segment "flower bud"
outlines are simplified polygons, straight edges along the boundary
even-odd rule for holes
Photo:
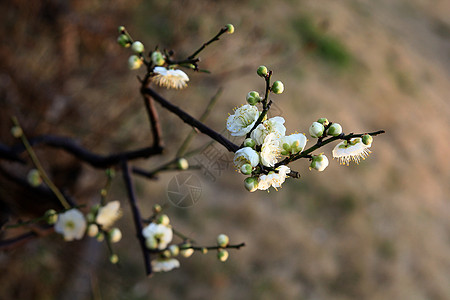
[[[234,26],[232,24],[228,24],[225,26],[227,30],[228,35],[229,34],[233,34],[234,32]]]
[[[244,180],[244,183],[245,187],[248,191],[252,192],[256,191],[258,187],[258,179],[254,177],[249,177]]]
[[[229,243],[229,237],[227,235],[223,234],[219,234],[217,237],[217,243],[219,247],[225,248]]]
[[[342,128],[340,124],[336,123],[332,123],[330,127],[328,129],[326,133],[329,135],[334,136],[339,136],[342,132]]]
[[[262,100],[260,96],[259,97],[259,93],[255,91],[252,91],[248,93],[246,97],[247,102],[251,105],[255,105],[256,104]]]
[[[329,163],[328,159],[325,155],[321,154],[316,156],[314,155],[312,156],[312,160],[310,165],[310,169],[314,169],[321,172],[322,171],[327,167]]]
[[[93,223],[95,220],[95,214],[91,212],[90,212],[86,214],[86,219],[88,223]]]
[[[46,211],[44,215],[47,223],[50,225],[52,225],[56,223],[58,218],[58,215],[56,211],[52,209],[50,209]]]
[[[23,134],[23,132],[20,126],[13,126],[11,129],[11,133],[13,137],[18,138],[20,138]]]
[[[30,185],[34,187],[35,187],[39,186],[42,182],[42,177],[41,179],[40,173],[37,169],[33,169],[29,171],[27,175],[27,180]]]
[[[153,213],[154,213],[156,214],[161,212],[162,211],[162,207],[158,204],[154,204],[152,208]]]
[[[261,77],[264,77],[268,75],[268,70],[266,66],[260,65],[262,66],[259,66],[257,70],[257,74]]]
[[[327,118],[321,118],[316,122],[323,124],[321,125],[327,126],[329,124],[329,120],[328,122]]]
[[[321,123],[317,122],[313,122],[309,129],[309,134],[310,132],[311,137],[316,138],[318,138],[322,136],[324,131],[324,127]]]
[[[273,93],[278,94],[279,94],[283,93],[284,89],[284,86],[282,82],[280,81],[275,81],[273,84],[271,89]]]
[[[169,246],[169,250],[172,256],[177,256],[180,252],[179,246],[174,244]]]
[[[187,160],[184,158],[179,158],[177,161],[177,168],[180,170],[187,170],[189,168],[189,164]]]
[[[144,45],[139,41],[135,41],[131,46],[131,50],[134,52],[138,54],[144,52]]]
[[[102,197],[106,197],[107,195],[107,190],[104,188],[100,190],[100,194]]]
[[[249,147],[253,149],[255,148],[256,144],[255,140],[252,139],[252,138],[249,138],[245,139],[243,144],[245,148],[246,147]]]
[[[157,224],[161,224],[167,226],[170,224],[170,220],[168,216],[165,214],[163,214],[159,216],[156,221]]]
[[[158,247],[158,243],[156,239],[152,236],[148,238],[146,238],[145,243],[145,244],[148,249],[156,249]]]
[[[190,248],[188,248],[192,246],[188,243],[183,245],[180,248],[180,254],[184,257],[188,258],[189,257],[194,253],[194,249]]]
[[[365,145],[369,146],[373,142],[373,138],[372,136],[368,134],[364,134],[361,139],[362,139],[362,141]]]
[[[119,258],[117,254],[113,254],[109,256],[111,257],[109,258],[111,263],[113,264],[117,264],[119,260]]]
[[[105,237],[103,233],[101,232],[99,232],[96,237],[96,240],[99,242],[103,242]]]
[[[121,240],[122,236],[122,234],[119,228],[112,228],[108,233],[108,237],[110,241],[110,242],[115,243],[119,242]]]
[[[171,257],[171,253],[170,250],[166,249],[168,250],[164,250],[161,254],[161,256],[165,258],[169,258]]]
[[[142,61],[137,55],[131,55],[128,60],[128,65],[129,69],[133,70],[136,69],[140,68],[143,62]]]
[[[118,32],[121,33],[125,32],[125,27],[123,26],[119,26],[118,28]]]
[[[241,173],[245,175],[250,175],[252,173],[252,169],[253,169],[251,165],[249,164],[244,164],[240,169]]]
[[[165,62],[165,60],[161,52],[159,51],[154,51],[151,55],[152,62],[157,66],[162,66]]]
[[[123,47],[126,48],[130,47],[131,43],[130,39],[129,38],[126,34],[120,34],[118,38],[117,39],[117,43]]]
[[[99,232],[98,226],[95,224],[90,224],[88,227],[87,231],[87,235],[90,237],[96,237]]]
[[[224,262],[228,259],[229,255],[228,251],[224,249],[219,249],[217,255],[218,259],[222,262]]]
[[[207,254],[208,253],[208,249],[205,247],[204,246],[201,250],[202,254]]]

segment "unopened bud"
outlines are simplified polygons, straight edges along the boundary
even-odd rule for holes
[[[108,233],[108,237],[110,241],[110,242],[115,243],[119,242],[121,240],[122,236],[122,234],[119,228],[112,228]]]
[[[56,223],[58,218],[57,212],[55,210],[51,209],[50,209],[46,211],[44,217],[45,215],[46,222],[50,225],[52,225]]]
[[[141,59],[136,55],[131,55],[128,60],[128,65],[129,69],[133,70],[135,69],[139,69],[143,63]]]
[[[166,226],[168,226],[170,224],[170,220],[168,216],[165,214],[160,215],[157,219],[156,222],[158,224],[160,224]]]
[[[253,169],[251,165],[249,164],[244,164],[240,169],[241,173],[245,175],[250,175],[252,173],[252,169]]]
[[[219,249],[218,252],[217,256],[218,258],[221,262],[225,262],[228,259],[229,255],[228,251],[224,249]]]
[[[152,236],[148,238],[146,238],[145,243],[145,244],[148,249],[156,249],[158,247],[158,243],[156,239]]]
[[[321,123],[317,122],[313,122],[309,129],[309,134],[310,132],[311,137],[316,138],[318,138],[322,136],[324,131],[324,127]]]
[[[234,26],[232,24],[228,24],[226,25],[227,33],[229,34],[233,34],[235,29],[234,30]]]
[[[162,66],[165,62],[165,61],[164,57],[160,51],[154,51],[151,55],[152,62],[157,66]]]
[[[126,34],[120,34],[118,38],[117,39],[117,43],[123,47],[126,48],[130,47],[131,43],[130,39],[129,38]]]
[[[190,248],[188,248],[192,246],[189,244],[185,244],[180,247],[180,254],[184,257],[188,258],[189,257],[194,253],[194,249]]]
[[[27,175],[27,180],[30,185],[34,187],[41,185],[42,181],[42,179],[40,173],[37,169],[33,169],[29,171]]]
[[[207,254],[208,253],[208,249],[205,247],[204,246],[201,250],[202,254]]]
[[[95,224],[91,224],[88,226],[87,233],[89,237],[96,237],[99,231],[98,226]]]
[[[144,52],[144,45],[139,41],[135,41],[131,46],[131,50],[134,52],[139,54],[140,53]]]
[[[179,254],[180,250],[178,245],[170,245],[169,248],[169,250],[172,256],[177,256]]]
[[[21,127],[17,126],[13,126],[11,129],[11,133],[13,137],[18,138],[19,138],[23,135],[23,131],[22,131]]]
[[[244,143],[244,147],[249,147],[253,149],[255,148],[256,144],[255,140],[254,140],[251,138],[247,138],[246,140],[245,138],[243,145]]]
[[[247,102],[251,105],[255,105],[262,100],[260,96],[259,97],[259,93],[255,91],[252,91],[248,93],[246,97]]]
[[[372,136],[368,134],[364,134],[362,137],[362,141],[365,145],[369,146],[373,142],[373,138]]]
[[[284,89],[284,86],[282,82],[280,81],[275,81],[273,84],[271,89],[273,93],[278,94],[279,94],[283,93]]]
[[[329,122],[327,118],[321,118],[316,122],[323,124],[322,125],[326,126],[330,123]]]
[[[187,170],[189,168],[189,164],[187,160],[184,158],[179,158],[177,161],[177,168],[180,170]]]
[[[328,128],[327,133],[328,135],[335,136],[339,136],[342,132],[342,128],[340,124],[336,123],[332,123],[330,127]]]
[[[259,66],[257,70],[257,74],[261,77],[264,77],[268,75],[268,70],[266,66],[260,65],[262,66]]]
[[[117,254],[113,254],[109,256],[111,257],[109,258],[111,263],[113,264],[117,264],[119,260],[119,258]]]
[[[152,208],[153,213],[154,213],[156,214],[161,212],[162,211],[162,207],[158,204],[154,204]]]
[[[225,248],[229,243],[229,237],[227,235],[223,234],[219,234],[217,237],[217,243],[219,247]]]
[[[105,237],[103,233],[101,232],[99,232],[96,237],[96,240],[99,242],[103,242]]]
[[[252,192],[256,191],[258,187],[258,179],[254,177],[249,177],[244,180],[244,183],[245,187],[248,191]]]
[[[329,162],[328,158],[325,155],[321,154],[316,156],[314,154],[310,165],[310,169],[314,169],[321,172],[322,171],[328,166]]]

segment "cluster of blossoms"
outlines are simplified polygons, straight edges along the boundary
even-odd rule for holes
[[[292,170],[284,164],[300,158],[300,154],[305,148],[307,141],[306,135],[299,133],[286,135],[285,120],[282,116],[277,116],[267,119],[267,113],[270,108],[271,100],[268,104],[268,97],[269,91],[280,95],[284,90],[283,82],[277,81],[270,85],[271,72],[264,66],[260,66],[256,73],[266,80],[266,94],[263,99],[256,90],[248,93],[246,99],[248,103],[234,110],[234,114],[229,116],[226,123],[227,128],[232,136],[245,137],[240,149],[235,152],[234,164],[238,171],[245,175],[250,175],[244,182],[246,188],[251,192],[258,190],[267,190],[271,187],[276,189],[282,185]],[[372,137],[366,134],[361,137],[345,140],[337,145],[332,152],[333,158],[337,158],[340,163],[348,164],[352,160],[359,164],[360,159],[364,159],[370,152],[369,148],[372,142]],[[343,136],[341,124],[331,123],[325,118],[320,118],[317,122],[313,122],[309,129],[310,137],[319,139],[318,143],[327,136],[336,137]],[[306,155],[302,156],[311,159],[310,168],[322,172],[328,165],[329,159],[322,153],[318,155]],[[263,110],[259,111],[257,104],[262,102]]]

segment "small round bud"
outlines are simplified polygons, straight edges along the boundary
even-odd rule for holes
[[[249,164],[244,164],[240,169],[241,173],[245,175],[250,175],[252,173],[252,169],[253,169],[251,165]]]
[[[167,226],[170,224],[170,220],[168,216],[165,214],[160,215],[157,219],[156,222],[156,223],[161,224]]]
[[[278,94],[279,94],[283,93],[284,89],[284,84],[280,81],[275,81],[273,84],[271,89],[273,93]]]
[[[46,211],[44,217],[45,215],[46,222],[50,225],[52,225],[56,223],[58,218],[58,215],[56,211],[52,209],[50,209]]]
[[[259,97],[259,93],[255,91],[252,91],[248,93],[246,97],[247,102],[251,105],[255,105],[262,100],[260,96]]]
[[[99,232],[99,229],[97,225],[95,224],[90,224],[88,227],[87,231],[87,235],[90,237],[96,237]]]
[[[131,55],[128,60],[128,65],[129,69],[133,70],[135,69],[139,69],[143,63],[141,59],[136,55]]]
[[[19,138],[23,135],[23,131],[22,131],[21,127],[17,126],[13,126],[11,129],[11,133],[13,137],[18,138]]]
[[[140,53],[144,52],[144,45],[139,41],[135,41],[131,46],[131,50],[134,52],[139,54]]]
[[[90,212],[86,214],[86,219],[88,223],[93,223],[95,220],[95,214],[91,212]]]
[[[326,126],[330,123],[329,122],[327,118],[321,118],[316,122],[323,124],[322,125]]]
[[[177,161],[177,168],[180,170],[187,170],[189,168],[189,164],[187,160],[184,158],[179,158]]]
[[[161,212],[162,211],[162,207],[158,204],[154,204],[152,208],[153,213],[154,213],[156,214]]]
[[[225,26],[227,30],[228,35],[229,34],[233,34],[235,29],[234,30],[234,26],[232,24],[228,24]]]
[[[329,162],[328,158],[325,155],[321,154],[316,156],[314,155],[312,156],[312,160],[310,165],[310,169],[314,169],[320,172],[324,170],[328,166]]]
[[[190,247],[190,244],[185,244],[185,245],[181,246],[180,254],[184,257],[188,258],[189,257],[194,253],[194,249],[190,248],[186,248],[186,246],[187,245],[188,245],[187,247]]]
[[[264,77],[268,75],[268,70],[266,66],[260,65],[262,66],[259,66],[257,70],[257,74],[261,77]]]
[[[163,54],[159,51],[153,51],[151,55],[152,62],[157,66],[162,66],[165,62],[165,60]]]
[[[37,169],[33,169],[29,171],[27,175],[27,180],[30,185],[34,187],[41,185],[42,181],[42,179],[40,173]]]
[[[204,246],[201,250],[202,254],[207,254],[208,253],[208,249],[205,247]]]
[[[368,146],[369,144],[370,146],[373,141],[373,137],[372,136],[368,134],[364,134],[362,137],[362,142],[366,145]]]
[[[111,263],[113,264],[117,264],[119,260],[119,258],[117,254],[113,254],[109,256],[111,257],[109,258]]]
[[[244,180],[245,189],[246,188],[249,192],[253,192],[257,190],[258,186],[258,179],[254,177],[249,177]]]
[[[124,34],[121,34],[117,39],[117,43],[123,47],[126,48],[130,47],[131,43],[131,42],[128,36]]]
[[[161,256],[165,258],[169,258],[171,257],[171,253],[170,250],[166,249],[168,250],[164,250],[161,254]]]
[[[106,197],[107,195],[107,190],[104,188],[100,190],[100,193],[102,197]]]
[[[327,132],[328,135],[335,136],[339,136],[342,132],[342,128],[340,124],[336,123],[332,123],[328,129]]]
[[[122,236],[122,234],[119,228],[112,228],[108,233],[108,237],[110,241],[110,242],[115,243],[119,242],[121,240]]]
[[[180,250],[178,245],[173,245],[175,244],[169,246],[169,250],[172,256],[177,256],[179,254]]]
[[[313,122],[309,129],[309,134],[310,132],[311,137],[316,138],[318,138],[322,136],[325,128],[324,127],[321,123],[317,122]]]
[[[156,239],[152,236],[153,237],[146,238],[145,243],[146,247],[149,249],[156,249],[158,247],[158,243]]]
[[[227,235],[223,234],[219,234],[217,237],[217,243],[219,247],[225,248],[229,243],[229,237]]]
[[[119,33],[123,33],[125,31],[125,27],[124,26],[120,26],[119,25],[118,30]]]
[[[99,242],[103,242],[105,237],[103,233],[101,232],[99,232],[96,237],[96,240]]]
[[[219,249],[217,255],[218,259],[222,262],[224,262],[228,259],[229,255],[228,251],[224,249]]]
[[[243,144],[245,148],[246,147],[249,147],[253,149],[255,148],[256,144],[255,140],[252,139],[252,138],[249,138],[245,139]]]

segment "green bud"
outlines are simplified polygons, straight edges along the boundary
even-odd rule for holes
[[[246,188],[249,192],[253,192],[257,190],[258,186],[258,179],[254,177],[249,177],[244,180],[245,189]]]
[[[125,32],[125,27],[123,26],[119,26],[118,28],[118,32],[121,33]]]
[[[112,228],[108,233],[108,237],[110,242],[115,243],[119,242],[121,240],[122,236],[122,234],[119,228]]]
[[[97,225],[95,224],[90,224],[88,227],[87,231],[87,235],[90,237],[96,237],[99,232],[99,229]]]
[[[327,118],[321,118],[316,122],[323,124],[321,125],[327,126],[329,124],[329,120],[328,122]]]
[[[321,123],[317,122],[313,122],[309,129],[309,134],[310,132],[311,137],[316,138],[318,138],[322,136],[325,128],[324,127]]]
[[[161,224],[167,226],[170,224],[170,220],[168,216],[165,214],[160,215],[157,219],[156,222],[156,223]]]
[[[134,52],[139,54],[140,53],[144,52],[144,45],[139,41],[135,41],[131,46],[131,50]]]
[[[291,148],[291,146],[287,143],[283,143],[283,145],[282,145],[284,150],[286,150],[286,151],[290,152]]]
[[[282,150],[281,153],[281,155],[287,156],[291,153],[285,150]]]
[[[241,173],[245,175],[249,175],[251,174],[253,169],[251,165],[249,164],[244,164],[240,169]]]
[[[159,51],[154,51],[153,53],[152,51],[151,57],[152,61],[156,66],[160,66],[164,65],[165,61],[163,54]]]
[[[129,69],[133,70],[138,69],[140,68],[143,63],[141,58],[136,55],[131,55],[128,60],[128,65]]]
[[[11,133],[13,137],[18,138],[19,138],[23,135],[23,131],[22,131],[21,127],[17,126],[13,126],[11,129]]]
[[[103,242],[105,237],[103,233],[101,232],[99,232],[96,237],[96,240],[99,242]]]
[[[34,187],[41,185],[42,181],[42,179],[40,173],[37,169],[33,169],[29,171],[27,175],[27,180],[30,185]]]
[[[177,256],[179,254],[180,250],[178,245],[172,244],[174,245],[170,245],[169,248],[169,250],[172,256]]]
[[[154,204],[152,208],[153,213],[157,214],[161,212],[162,211],[162,207],[158,204]]]
[[[245,148],[246,147],[249,147],[253,149],[255,148],[256,144],[255,140],[251,139],[252,138],[249,138],[245,139],[243,144]]]
[[[368,146],[369,144],[370,146],[373,141],[373,137],[372,136],[368,134],[364,134],[362,137],[362,142],[366,145]]]
[[[262,100],[258,92],[254,91],[252,91],[248,93],[246,97],[247,102],[251,105],[255,105],[256,104]]]
[[[154,237],[148,237],[150,238],[146,238],[145,243],[146,247],[149,249],[156,249],[158,247],[158,243]]]
[[[328,135],[335,136],[339,136],[342,132],[342,128],[340,124],[336,123],[332,123],[330,127],[328,128],[327,133]]]
[[[224,262],[228,259],[229,255],[228,251],[224,249],[219,249],[217,255],[218,259],[222,262]]]
[[[233,34],[235,29],[234,30],[234,26],[232,24],[228,24],[225,26],[227,30],[228,35],[229,34]]]
[[[257,74],[261,77],[264,77],[268,75],[268,70],[266,66],[260,65],[262,66],[259,66],[257,70]]]
[[[95,214],[91,212],[90,212],[86,214],[86,219],[88,223],[93,223],[95,220]]]
[[[125,48],[126,48],[130,47],[131,43],[131,42],[128,36],[124,34],[121,34],[117,39],[118,44]]]
[[[272,86],[271,90],[274,92],[272,93],[279,94],[283,93],[284,89],[284,86],[282,82],[280,81],[275,81]]]
[[[109,256],[111,257],[109,258],[111,263],[113,264],[117,264],[119,260],[119,258],[117,254],[113,254]]]
[[[329,162],[328,158],[324,155],[323,154],[316,155],[314,155],[312,156],[312,160],[309,168],[312,169],[314,169],[320,172],[324,170],[328,166]]]
[[[47,223],[50,225],[52,225],[56,223],[58,218],[58,215],[56,211],[52,209],[50,209],[46,211],[44,215]]]
[[[177,168],[180,170],[187,170],[189,168],[189,164],[187,160],[184,158],[179,158],[177,161]]]
[[[223,234],[219,234],[217,237],[217,243],[219,247],[225,248],[229,243],[229,237],[227,235]]]

